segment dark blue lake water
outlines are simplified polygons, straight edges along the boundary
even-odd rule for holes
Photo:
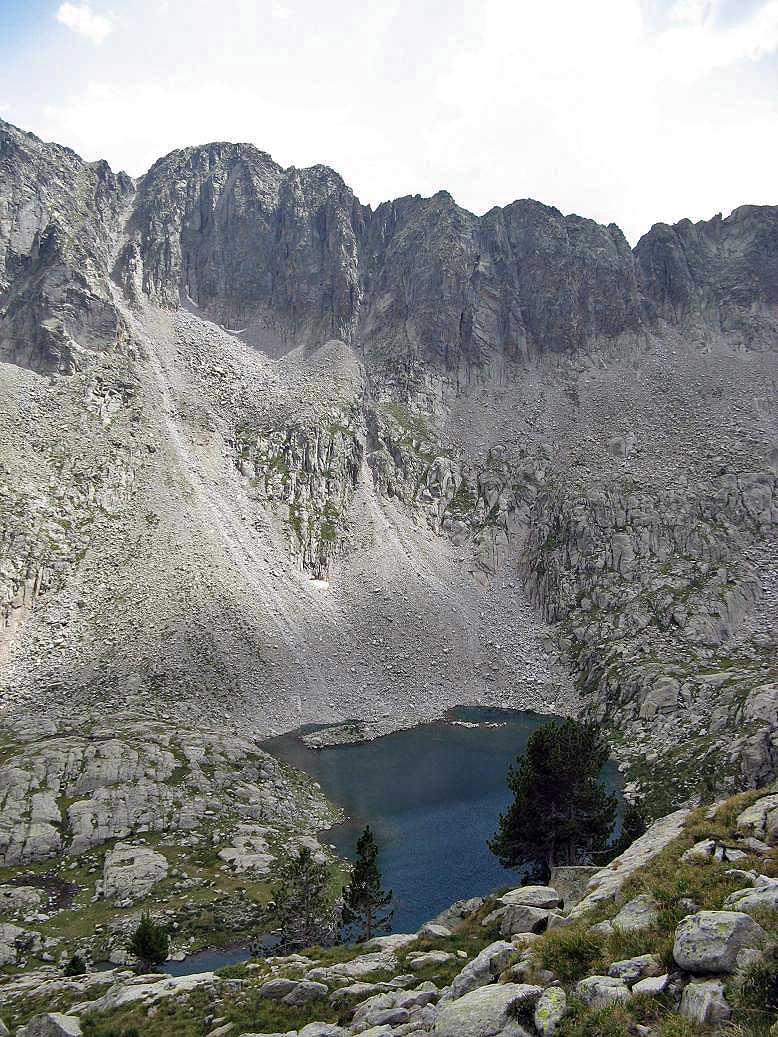
[[[286,735],[266,743],[271,753],[315,777],[328,797],[343,808],[350,819],[320,836],[335,845],[342,857],[353,858],[357,836],[368,822],[378,838],[384,885],[394,892],[394,932],[411,932],[457,899],[481,895],[517,883],[520,874],[503,868],[487,847],[487,841],[495,832],[499,816],[511,800],[506,784],[507,767],[523,752],[530,734],[552,718],[538,714],[495,709],[459,708],[450,713],[447,720],[395,733],[369,743],[318,750],[309,749],[294,735]],[[607,764],[603,778],[610,787],[618,786],[618,773],[614,764]]]
[[[295,732],[265,742],[266,750],[318,780],[326,796],[344,809],[349,821],[321,834],[322,841],[333,843],[341,856],[353,859],[357,837],[368,822],[377,835],[384,886],[394,892],[393,932],[411,932],[455,901],[519,884],[520,872],[505,870],[487,848],[487,841],[495,832],[499,816],[511,802],[506,783],[508,767],[523,751],[532,732],[553,718],[528,712],[478,708],[453,709],[446,720],[395,733],[369,743],[315,750],[305,747]],[[248,958],[248,949],[204,951],[180,963],[167,962],[165,970],[177,976],[216,968]],[[619,788],[617,767],[609,762],[602,774],[608,787]]]

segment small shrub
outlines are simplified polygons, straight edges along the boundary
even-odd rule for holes
[[[83,959],[78,954],[74,954],[67,963],[63,970],[63,975],[70,977],[82,975],[86,973],[86,965]]]
[[[144,912],[139,923],[128,944],[128,949],[137,959],[139,968],[143,971],[163,962],[167,959],[169,948],[169,940],[167,932],[162,926],[154,922],[148,913]]]

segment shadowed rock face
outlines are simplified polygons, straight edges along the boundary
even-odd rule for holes
[[[11,709],[110,708],[111,702],[164,700],[182,712],[237,717],[262,731],[345,717],[427,716],[457,702],[503,703],[562,712],[584,707],[620,729],[636,781],[667,774],[670,801],[692,794],[699,782],[762,784],[778,771],[777,553],[778,208],[746,206],[705,223],[654,226],[632,251],[620,231],[526,199],[475,217],[444,192],[365,207],[336,173],[323,166],[284,169],[252,145],[218,143],[171,153],[137,182],[0,122],[0,686]]]

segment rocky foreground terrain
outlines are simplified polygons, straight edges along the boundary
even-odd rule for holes
[[[0,121],[0,964],[10,970],[61,960],[78,948],[123,964],[125,934],[141,907],[168,912],[177,955],[205,944],[219,931],[250,934],[275,860],[321,830],[335,816],[311,781],[276,764],[261,747],[263,737],[314,721],[373,734],[436,716],[451,705],[473,703],[598,716],[606,726],[630,784],[658,818],[693,799],[767,786],[778,775],[778,208],[746,206],[703,224],[656,225],[631,249],[621,232],[526,199],[476,218],[444,192],[366,207],[329,168],[283,169],[251,144],[212,144],[171,153],[137,181]]]
[[[21,1037],[103,1037],[138,1034],[150,1037],[403,1037],[412,1034],[452,1037],[692,1037],[725,1029],[732,1036],[776,1033],[778,957],[778,794],[763,790],[695,810],[681,809],[657,823],[607,868],[559,868],[552,873],[552,886],[522,886],[497,897],[459,902],[415,933],[379,937],[360,947],[320,948],[178,979],[156,974],[138,976],[120,969],[68,979],[52,967],[11,977],[1,988],[7,1024]]]

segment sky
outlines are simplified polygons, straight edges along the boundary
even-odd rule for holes
[[[364,202],[372,204],[403,195],[448,190],[461,205],[478,214],[525,196],[622,228],[633,244],[654,223],[706,219],[744,204],[778,204],[778,0],[383,0],[68,0],[0,0],[0,118],[137,176],[172,149],[215,140],[251,141],[286,166],[331,165]]]

